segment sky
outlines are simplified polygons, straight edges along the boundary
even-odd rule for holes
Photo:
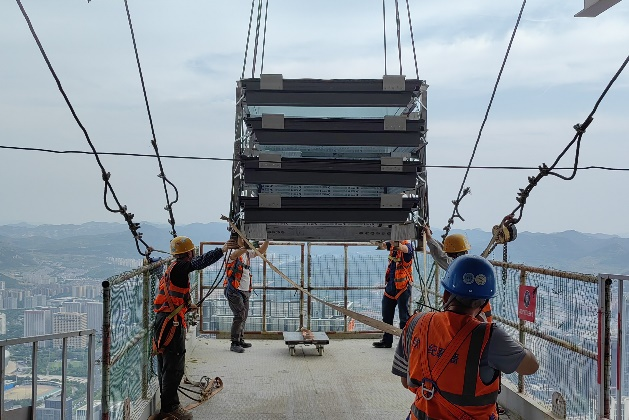
[[[596,18],[573,18],[583,7],[582,0],[556,1],[528,0],[473,163],[477,165],[526,166],[550,165],[574,136],[574,125],[583,121],[629,52],[629,0],[621,2]],[[228,158],[233,154],[236,81],[241,78],[251,4],[250,0],[172,2],[160,0],[134,0],[129,5],[160,154]],[[74,108],[98,152],[152,153],[150,129],[123,0],[21,0]],[[410,0],[410,5],[420,78],[428,82],[428,165],[467,165],[522,2],[513,0]],[[281,73],[286,78],[381,78],[384,72],[382,1],[371,0],[269,0],[263,73]],[[0,145],[61,150],[90,150],[87,142],[65,103],[15,1],[0,1]],[[23,222],[35,224],[78,224],[90,221],[124,222],[123,218],[104,209],[103,182],[94,156],[0,149],[0,224]],[[554,232],[568,230],[629,236],[627,171],[581,170],[571,182],[547,176],[532,191],[517,229],[521,231]],[[229,211],[231,161],[163,159],[164,172],[179,190],[179,201],[172,206],[177,224],[214,222]],[[629,70],[624,70],[603,101],[582,141],[579,164],[627,168],[629,133]],[[473,191],[458,207],[465,221],[456,220],[452,229],[481,229],[488,231],[517,206],[516,193],[537,170],[471,170],[465,185]],[[168,215],[156,158],[100,156],[118,198],[140,222],[167,223]],[[464,169],[428,169],[430,224],[438,229],[446,225],[463,179]],[[387,56],[388,74],[398,73],[394,1],[386,0]],[[401,35],[403,73],[409,78],[416,77],[405,2],[401,1]],[[574,147],[559,164],[567,168],[574,162]],[[251,77],[253,49],[249,49],[245,77]],[[260,76],[261,47],[257,54],[255,76]]]

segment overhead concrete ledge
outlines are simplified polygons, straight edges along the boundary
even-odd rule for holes
[[[502,383],[501,391],[498,397],[499,404],[508,410],[511,419],[514,418],[513,414],[517,415],[518,419],[533,420],[562,420],[558,417],[555,417],[552,413],[528,396],[517,392],[517,387],[509,382],[504,380]]]

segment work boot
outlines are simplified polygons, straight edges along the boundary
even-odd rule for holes
[[[237,353],[244,353],[245,350],[244,349],[239,342],[232,342],[229,350]]]
[[[392,347],[392,343],[386,343],[383,341],[380,341],[372,343],[373,347],[378,348],[390,348]]]
[[[186,410],[180,405],[179,405],[176,410],[173,411],[165,414],[171,417],[178,420],[191,420],[194,418],[193,417],[192,413]]]
[[[239,345],[243,348],[248,348],[252,347],[252,344],[250,343],[245,342],[244,339],[241,339],[239,343]]]

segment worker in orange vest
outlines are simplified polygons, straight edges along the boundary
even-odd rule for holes
[[[458,257],[468,254],[471,246],[466,236],[462,234],[456,234],[448,235],[444,240],[443,245],[432,237],[432,233],[429,226],[424,226],[424,232],[426,239],[426,243],[430,251],[430,254],[437,265],[446,271],[450,264]],[[483,309],[479,316],[482,321],[493,322],[490,302]]]
[[[194,245],[188,237],[178,236],[170,241],[170,252],[175,258],[160,279],[158,292],[154,302],[155,321],[153,343],[153,353],[157,355],[157,369],[161,398],[161,410],[157,418],[162,419],[173,418],[179,420],[191,420],[194,416],[180,405],[178,390],[181,380],[184,374],[185,360],[185,335],[186,327],[185,314],[188,310],[195,311],[198,307],[192,302],[190,291],[189,272],[202,269],[218,261],[227,249],[235,245],[228,241],[222,248],[216,248],[195,258],[194,253]]]
[[[251,259],[256,257],[257,253],[249,247],[242,237],[237,237],[238,248],[230,253],[226,266],[226,276],[224,280],[224,294],[228,301],[229,306],[234,316],[231,328],[231,340],[230,351],[243,354],[246,348],[250,348],[252,344],[244,341],[244,333],[245,323],[248,317],[249,304],[252,288]],[[267,239],[260,247],[256,247],[259,253],[264,254],[268,248],[269,244]]]
[[[417,395],[407,420],[431,419],[448,420],[498,420],[496,406],[501,372],[510,373],[516,371],[524,376],[535,373],[539,367],[536,357],[496,324],[478,321],[477,316],[487,302],[496,292],[496,281],[492,265],[481,256],[465,255],[458,258],[450,265],[442,282],[444,289],[444,312],[417,313],[408,321],[397,346],[391,373],[401,377],[402,385]]]
[[[389,250],[388,264],[385,276],[385,289],[382,301],[382,317],[384,322],[392,325],[394,318],[396,305],[398,308],[400,328],[404,328],[410,316],[413,276],[413,262],[414,250],[410,241],[407,240],[403,241],[388,241],[379,243],[377,248]],[[372,343],[375,348],[392,348],[393,336],[388,333],[384,333],[383,337],[380,341]]]

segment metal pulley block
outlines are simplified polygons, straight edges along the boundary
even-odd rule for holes
[[[497,244],[504,244],[512,241],[516,239],[517,235],[517,230],[515,224],[502,224],[496,225],[492,228],[492,233],[494,240]]]

